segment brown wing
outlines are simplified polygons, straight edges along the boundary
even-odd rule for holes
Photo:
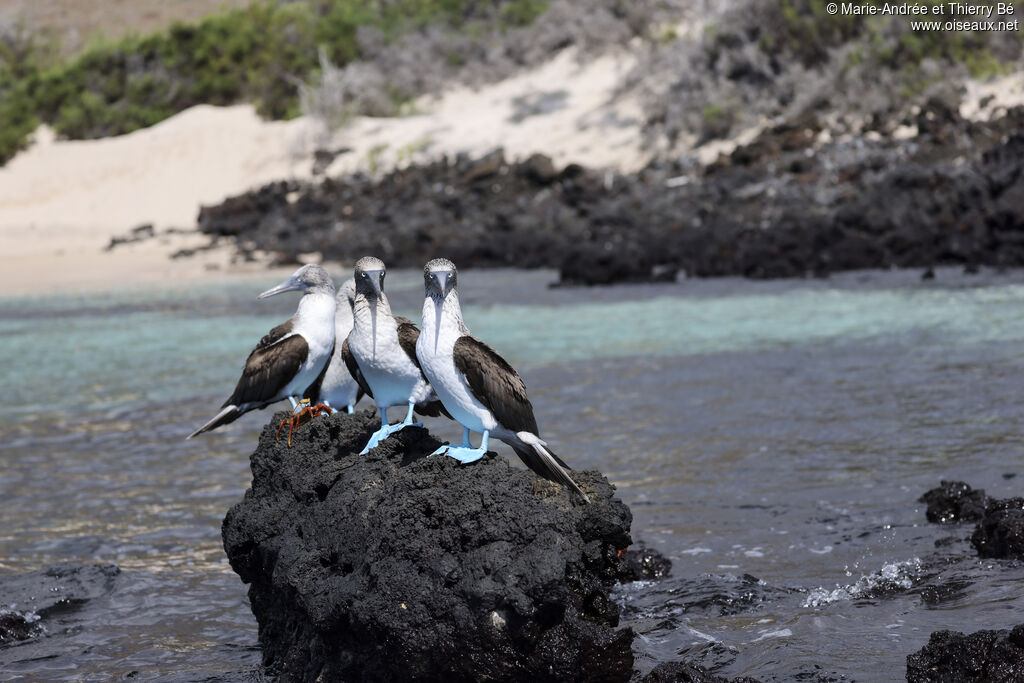
[[[280,325],[274,328],[260,340],[255,349],[262,349],[279,341],[292,331],[293,325],[291,318]]]
[[[396,316],[398,338],[400,345],[403,350],[416,366],[422,370],[416,352],[416,345],[420,332],[414,323],[408,319],[400,316]],[[417,414],[434,417],[444,416],[454,420],[439,400],[422,402],[415,405],[415,410]]]
[[[502,426],[514,432],[525,431],[537,435],[538,429],[532,406],[527,396],[525,385],[518,373],[496,352],[480,340],[467,335],[456,340],[453,353],[456,367],[465,377],[474,396],[491,411]]]
[[[320,373],[315,380],[303,394],[303,398],[309,399],[313,405],[320,403],[320,394],[323,380],[330,365],[333,359],[334,347],[333,345],[328,355],[328,361],[324,366]]]
[[[267,345],[261,345],[252,351],[246,362],[245,367],[232,395],[224,404],[240,406],[251,403],[267,403],[273,401],[295,375],[308,356],[309,350],[306,340],[297,334]]]
[[[417,367],[421,368],[416,353],[416,345],[420,332],[416,325],[406,318],[397,315],[395,319],[397,326],[397,330],[399,343],[402,349]]]
[[[360,388],[361,392],[373,399],[373,395],[355,358],[350,351],[347,336],[342,346],[342,357],[350,374],[356,381]],[[361,396],[357,395],[357,402]]]

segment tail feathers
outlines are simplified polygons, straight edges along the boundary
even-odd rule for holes
[[[245,411],[239,409],[236,405],[231,404],[223,407],[219,413],[209,421],[186,438],[190,439],[198,435],[212,430],[221,426],[232,422],[242,415]]]
[[[547,448],[547,444],[535,435],[528,432],[520,432],[516,434],[522,442],[522,445],[513,445],[513,449],[530,469],[539,475],[549,480],[563,485],[578,493],[588,504],[590,500],[567,472],[570,468],[556,455]]]

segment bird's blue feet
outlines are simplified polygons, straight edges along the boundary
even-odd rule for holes
[[[460,446],[450,446],[443,452],[448,456],[457,460],[462,464],[466,464],[474,462],[482,458],[486,452],[486,448],[468,448]]]
[[[350,404],[346,406],[347,414],[354,414],[355,410],[354,406]]]
[[[365,454],[393,433],[397,432],[409,426],[422,427],[422,423],[416,423],[412,422],[413,416],[413,404],[410,402],[406,418],[402,423],[398,423],[391,425],[387,424],[386,411],[381,409],[382,424],[381,428],[373,434],[368,442],[360,454]]]
[[[474,462],[482,458],[488,449],[489,436],[489,432],[485,431],[483,434],[480,447],[476,448],[472,447],[469,436],[469,429],[464,427],[463,441],[462,445],[458,446],[445,445],[434,451],[431,455],[437,455],[444,454],[457,460],[462,464],[466,464]]]
[[[406,425],[399,423],[400,424],[389,425],[385,424],[377,431],[372,435],[364,448],[360,453],[361,455],[365,454],[371,449],[376,447],[381,441],[385,439],[393,433],[399,431],[405,427]]]

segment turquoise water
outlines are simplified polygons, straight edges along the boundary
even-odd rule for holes
[[[627,622],[642,635],[635,641],[641,670],[684,653],[726,674],[787,681],[819,664],[832,674],[869,680],[900,680],[904,659],[939,628],[1004,628],[1024,621],[1024,569],[1012,563],[979,562],[965,540],[971,529],[927,525],[917,497],[942,479],[959,477],[1000,497],[1020,494],[1024,400],[1024,274],[965,276],[950,270],[923,284],[914,273],[861,273],[804,282],[688,281],[673,285],[549,290],[550,273],[491,271],[459,274],[467,324],[515,365],[526,379],[544,436],[573,467],[605,471],[634,512],[633,536],[674,559],[673,576],[660,583],[625,586],[619,594]],[[249,484],[247,456],[270,412],[255,413],[198,440],[182,441],[229,395],[251,345],[294,311],[295,296],[255,301],[274,279],[250,277],[215,287],[181,286],[103,294],[0,298],[0,577],[62,561],[118,563],[123,572],[113,593],[69,616],[63,634],[0,650],[0,680],[75,680],[133,675],[133,680],[194,679],[216,674],[220,680],[258,680],[259,652],[244,587],[227,566],[220,544],[220,520]],[[423,281],[417,272],[389,274],[388,288],[396,311],[418,320]],[[921,587],[959,581],[969,587],[938,607],[921,605]],[[754,597],[728,609],[746,573],[759,578]],[[871,592],[887,579],[910,587],[885,598]],[[453,424],[428,423],[443,438],[460,438]],[[934,541],[950,535],[958,540],[938,551]]]
[[[643,355],[682,356],[835,343],[886,343],[912,338],[923,353],[976,345],[1024,341],[1024,285],[1017,283],[962,287],[925,286],[862,290],[828,287],[759,293],[750,284],[736,286],[739,291],[725,296],[703,297],[700,285],[637,289],[644,299],[563,303],[558,293],[539,289],[536,281],[529,283],[527,292],[552,301],[531,305],[499,304],[466,307],[466,322],[519,367]],[[80,410],[110,414],[139,402],[173,401],[229,391],[253,342],[291,313],[295,301],[254,304],[251,294],[267,284],[254,279],[212,291],[189,287],[90,296],[0,298],[0,356],[6,368],[0,383],[0,419],[29,419],[70,401]],[[407,287],[394,297],[396,312],[418,321],[419,311]]]

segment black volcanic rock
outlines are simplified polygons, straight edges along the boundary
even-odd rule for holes
[[[231,238],[244,258],[266,250],[280,263],[296,262],[300,254],[319,252],[328,260],[349,261],[372,252],[394,267],[419,267],[431,257],[444,255],[463,267],[559,267],[563,285],[673,280],[678,270],[697,277],[738,275],[755,278],[802,277],[852,269],[960,265],[966,268],[1024,266],[1024,106],[988,122],[965,121],[956,110],[935,105],[917,137],[819,141],[822,125],[812,112],[779,124],[705,168],[689,160],[659,161],[628,175],[570,164],[559,172],[547,157],[538,154],[523,161],[507,161],[500,149],[476,160],[462,156],[396,170],[376,179],[358,174],[309,183],[277,182],[201,210],[198,227],[214,239]]]
[[[930,490],[921,496],[919,502],[927,503],[926,516],[929,522],[945,524],[968,521],[978,521],[984,517],[989,498],[982,489],[973,489],[963,481],[940,481],[940,486]]]
[[[1024,625],[1019,625],[1010,630],[982,630],[969,635],[947,630],[932,633],[927,645],[917,652],[908,656],[906,678],[909,683],[964,683],[982,681],[989,683],[1021,683],[1024,679]]]
[[[535,680],[627,681],[632,673],[631,629],[617,629],[618,609],[608,596],[619,567],[618,551],[629,546],[630,513],[604,477],[593,471],[575,471],[574,476],[593,501],[589,506],[562,488],[494,454],[466,467],[446,457],[425,457],[440,444],[423,428],[406,428],[363,457],[356,454],[378,423],[371,411],[315,419],[298,430],[290,447],[274,435],[281,412],[264,430],[251,460],[253,486],[228,513],[223,524],[224,545],[233,568],[247,584],[266,665],[284,681]]]
[[[999,500],[991,500],[984,517],[978,524],[971,538],[971,542],[981,557],[1024,559],[1024,497]]]
[[[672,564],[670,560],[659,552],[642,546],[637,548],[627,550],[620,554],[620,563],[617,574],[618,581],[623,583],[635,581],[661,579],[670,573]]]

